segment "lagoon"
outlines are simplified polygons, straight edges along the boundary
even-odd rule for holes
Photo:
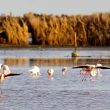
[[[96,64],[98,60],[101,60],[102,64],[108,66],[110,66],[110,48],[78,48],[79,57],[73,58],[70,56],[74,49],[72,48],[25,48],[17,48],[11,49],[7,48],[9,49],[1,49],[0,52],[0,63],[6,64],[10,66],[11,71],[18,73],[22,73],[22,75],[18,76],[8,77],[1,83],[0,87],[2,92],[0,96],[0,110],[105,110],[110,109],[110,104],[109,106],[110,98],[110,70],[108,69],[101,70],[102,75],[103,76],[98,78],[94,81],[87,79],[87,81],[81,81],[81,77],[79,73],[80,69],[73,69],[71,68],[75,65],[91,63],[89,64]],[[36,65],[40,67],[41,72],[41,76],[38,78],[32,76],[28,71],[33,65]],[[47,77],[47,69],[49,68],[53,68],[55,72],[54,75],[54,79],[50,81]],[[66,76],[63,76],[61,70],[64,66],[68,66],[68,71]]]

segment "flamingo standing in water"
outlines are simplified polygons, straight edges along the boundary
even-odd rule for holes
[[[62,74],[65,76],[67,73],[67,67],[63,67],[62,70]]]
[[[20,75],[22,73],[12,73],[8,65],[0,64],[0,79],[1,81],[5,79],[5,77],[11,76]]]
[[[8,65],[6,65],[0,64],[0,80],[4,80],[4,78],[11,74],[11,72]]]
[[[11,71],[8,65],[6,65],[0,64],[0,83],[2,83],[2,82],[5,78],[6,77],[11,76],[20,75],[22,73],[11,73]],[[1,93],[2,95],[2,90],[0,91]],[[0,87],[0,89],[1,89],[1,88]]]
[[[30,70],[29,71],[32,75],[37,77],[40,76],[40,68],[37,66],[32,66],[34,67]]]
[[[48,79],[53,79],[54,72],[55,71],[51,68],[47,70],[48,75]]]
[[[101,65],[103,64],[98,64],[94,65],[86,64],[87,65],[82,65],[73,67],[73,69],[76,68],[82,68],[82,71],[81,69],[80,74],[84,75],[84,78],[83,77],[82,81],[85,80],[86,80],[87,77],[90,76],[94,78],[99,75],[101,75],[100,72],[99,68],[100,69],[110,69],[110,67],[104,66]]]

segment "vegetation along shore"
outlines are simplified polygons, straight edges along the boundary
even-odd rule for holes
[[[62,46],[83,47],[88,47],[92,46],[96,47],[98,46],[105,47],[110,46],[110,13],[99,13],[88,15],[79,15],[71,16],[63,15],[59,16],[55,15],[49,15],[41,14],[41,15],[33,13],[28,13],[21,17],[17,17],[10,15],[1,15],[0,18],[0,45],[5,46],[5,45],[24,46],[36,45],[47,46],[59,46],[64,47]]]

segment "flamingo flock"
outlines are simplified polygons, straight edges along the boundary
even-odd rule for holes
[[[82,68],[80,71],[80,74],[83,75],[82,81],[85,81],[88,77],[95,78],[99,76],[101,76],[100,69],[110,69],[110,67],[106,66],[102,66],[102,64],[98,64],[94,65],[87,64],[85,65],[81,65],[72,67],[73,69]],[[32,74],[35,74],[36,76],[40,76],[40,68],[38,66],[34,66],[31,70],[28,71]],[[54,77],[54,69],[50,68],[47,70],[47,73],[48,79],[53,79]],[[61,71],[62,71],[62,75],[64,76],[67,75],[68,68],[67,67],[63,67]]]
[[[84,65],[81,65],[72,67],[72,69],[83,68],[80,70],[80,74],[84,76],[83,77],[82,81],[86,80],[88,77],[96,78],[97,77],[100,75],[101,77],[100,69],[110,69],[110,67],[104,66],[101,65],[103,64],[99,64],[93,65],[88,64]],[[21,75],[19,74],[12,74],[10,69],[8,65],[6,65],[0,64],[0,79],[1,81],[4,80],[5,77],[10,76],[17,75]],[[28,70],[30,74],[36,77],[39,77],[41,75],[40,70],[41,69],[37,66],[33,66],[32,68]],[[54,69],[50,68],[48,68],[47,73],[48,79],[54,79]],[[67,75],[68,68],[66,67],[64,67],[61,69],[62,73],[63,76]]]
[[[33,67],[29,70],[28,70],[31,75],[34,76],[39,77],[41,75],[40,70],[41,69],[37,66],[31,66]],[[49,68],[48,67],[47,72],[48,79],[54,79],[54,69],[53,68]],[[62,71],[62,75],[64,75],[64,77],[67,73],[67,67],[63,67],[61,71]]]
[[[100,69],[110,69],[110,67],[104,66],[101,65],[103,64],[99,64],[93,65],[87,64],[85,65],[81,65],[72,67],[72,69],[74,69],[81,68],[80,73],[83,77],[82,80],[82,81],[86,81],[86,79],[90,77],[91,78],[95,78],[99,76],[100,74],[101,76]],[[8,65],[0,64],[0,82],[2,82],[5,78],[5,77],[17,75],[21,75],[22,74],[12,73]],[[40,74],[41,76],[40,69],[39,67],[35,65],[36,66],[34,66],[30,69],[27,71],[33,76],[39,78]],[[54,69],[52,68],[48,68],[47,71],[47,76],[49,80],[53,80],[54,78]],[[63,76],[67,75],[68,68],[66,67],[64,67],[61,69],[62,73]],[[1,93],[2,95],[2,90]]]

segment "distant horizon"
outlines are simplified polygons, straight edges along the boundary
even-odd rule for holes
[[[72,13],[74,14],[54,14],[48,13],[44,13],[30,12],[24,13],[21,15],[15,15],[11,12],[9,13],[4,14],[6,13],[4,13],[0,14],[0,16],[11,16],[9,15],[16,16],[20,16],[21,17],[25,15],[26,14],[31,13],[41,15],[47,15],[60,16],[65,15],[69,16],[73,16],[82,15],[83,16],[87,15],[90,16],[88,15],[98,14],[102,13],[102,14],[106,13],[110,13],[110,12],[96,12],[88,13],[76,14]]]
[[[84,1],[80,0],[65,0],[61,1],[57,0],[27,0],[29,1],[25,0],[9,0],[11,1],[4,0],[0,0],[0,15],[6,14],[4,15],[10,15],[11,12],[13,16],[23,16],[25,14],[30,12],[38,14],[56,15],[90,15],[96,13],[106,13],[110,12],[110,5],[109,7],[110,1],[98,0],[91,0],[93,1],[83,0]]]

